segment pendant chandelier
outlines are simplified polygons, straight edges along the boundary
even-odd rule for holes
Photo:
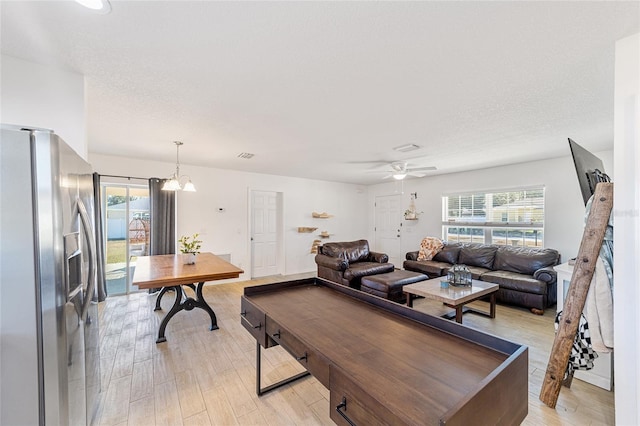
[[[180,176],[179,151],[179,147],[184,143],[180,141],[173,141],[176,146],[176,170],[172,177],[163,184],[162,190],[169,191],[176,191],[181,190],[189,192],[195,192],[196,190],[189,176]],[[186,180],[186,184],[185,182],[183,186],[180,182]]]

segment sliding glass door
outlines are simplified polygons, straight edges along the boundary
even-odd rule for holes
[[[128,184],[106,184],[101,185],[104,216],[103,220],[106,245],[105,250],[106,263],[105,267],[107,292],[108,296],[123,294],[127,294],[132,291],[131,282],[137,256],[149,255],[149,247],[150,230],[149,191],[148,186]]]

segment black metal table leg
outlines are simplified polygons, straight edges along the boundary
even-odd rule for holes
[[[218,329],[216,316],[214,312],[211,308],[207,303],[202,294],[202,290],[203,288],[204,282],[199,282],[195,290],[196,294],[196,306],[206,311],[209,315],[211,319],[211,323],[210,330],[212,331]]]
[[[156,301],[156,305],[154,309],[154,311],[161,310],[161,300],[164,295],[167,291],[173,291],[175,287],[163,287],[157,297]],[[195,292],[197,287],[193,284],[185,284],[189,287]]]
[[[174,303],[170,311],[166,314],[161,323],[159,329],[158,338],[155,343],[161,343],[166,341],[165,332],[166,327],[170,319],[178,312],[183,309],[183,304],[180,303],[182,298],[182,290],[180,286],[176,286],[174,287],[164,287],[162,291],[163,291],[164,293],[165,289],[171,288],[174,290],[176,295]]]
[[[156,301],[156,305],[154,309],[154,311],[161,310],[161,308],[160,303],[163,296],[167,291],[174,289],[174,287],[163,287],[157,297]]]
[[[217,325],[217,319],[215,313],[207,303],[202,294],[204,282],[200,282],[196,285],[192,284],[184,284],[194,290],[196,298],[187,297],[181,286],[164,287],[162,291],[169,290],[175,291],[176,297],[173,305],[170,311],[166,314],[161,323],[159,328],[158,337],[156,343],[161,343],[166,341],[165,333],[166,327],[171,318],[177,313],[183,310],[189,311],[197,307],[206,311],[209,315],[211,319],[211,323],[210,330],[215,330],[219,328]],[[159,297],[163,294],[161,293]]]
[[[259,397],[265,393],[266,393],[285,385],[311,374],[307,371],[305,371],[273,384],[268,386],[264,388],[261,387],[261,348],[260,344],[256,341],[256,392]]]

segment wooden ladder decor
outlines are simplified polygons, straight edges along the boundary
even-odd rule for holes
[[[555,408],[562,384],[564,374],[568,365],[571,349],[578,329],[580,317],[584,308],[587,295],[612,209],[613,203],[613,183],[597,183],[589,215],[587,219],[567,295],[565,299],[564,308],[562,316],[550,355],[545,376],[539,397],[541,401],[551,408]]]

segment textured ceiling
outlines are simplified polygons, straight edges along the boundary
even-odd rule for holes
[[[640,2],[262,2],[112,1],[112,13],[99,16],[73,2],[0,2],[2,54],[60,67],[86,75],[89,152],[173,162],[175,158],[174,140],[182,140],[181,163],[195,165],[366,184],[380,182],[383,175],[368,172],[379,161],[414,159],[413,165],[438,167],[437,174],[568,155],[567,136],[593,151],[613,148],[614,41],[639,31]],[[391,149],[409,142],[423,147],[405,155]],[[256,154],[251,160],[236,158],[241,151]]]

